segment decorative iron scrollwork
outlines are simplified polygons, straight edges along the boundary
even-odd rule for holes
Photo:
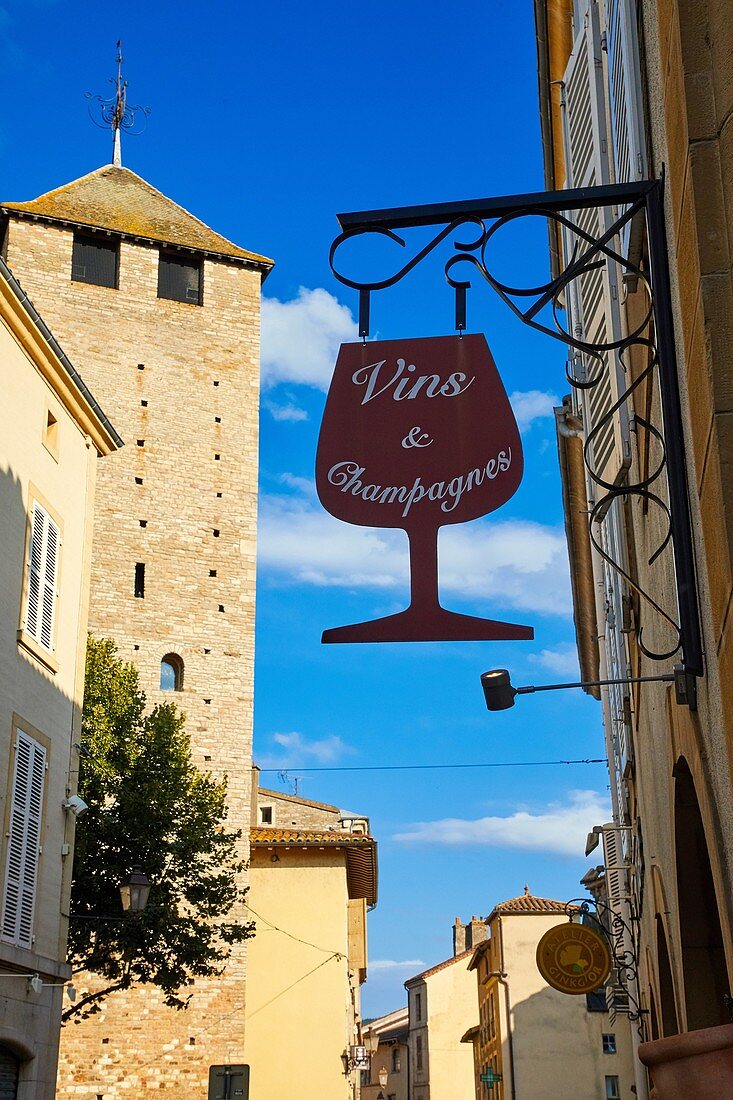
[[[638,949],[633,927],[621,915],[618,911],[596,898],[578,898],[567,902],[564,909],[571,921],[589,921],[594,929],[605,938],[611,953],[615,985],[621,986],[628,1000],[628,1008],[616,1009],[626,1014],[631,1023],[636,1023],[640,1040],[647,1041],[646,1015],[649,1011],[641,1006],[639,999],[639,970]]]
[[[583,378],[569,364],[565,372],[572,388],[587,392],[602,384],[609,367],[608,356],[616,353],[628,379],[632,379],[628,357],[632,348],[646,349],[648,362],[586,434],[584,450],[586,469],[598,493],[589,511],[590,539],[601,558],[618,573],[645,606],[672,630],[673,637],[668,649],[653,649],[644,642],[644,624],[637,621],[636,640],[642,652],[653,661],[668,660],[684,649],[682,625],[621,564],[610,556],[596,535],[599,520],[616,498],[637,498],[658,509],[665,519],[660,539],[648,561],[650,569],[673,540],[674,522],[668,499],[668,455],[663,431],[647,418],[633,413],[632,398],[636,390],[658,374],[660,361],[657,338],[654,290],[646,270],[612,247],[623,226],[646,210],[646,194],[628,203],[618,218],[596,237],[555,204],[520,205],[489,222],[487,218],[470,213],[452,218],[435,236],[393,274],[373,281],[361,281],[343,273],[337,266],[337,253],[345,242],[359,235],[378,234],[405,248],[405,240],[385,224],[351,224],[333,242],[328,259],[334,276],[343,284],[360,292],[360,335],[368,336],[369,294],[395,285],[451,236],[470,226],[475,230],[470,240],[453,239],[454,251],[444,263],[445,278],[456,293],[456,327],[461,332],[465,326],[465,295],[471,285],[470,278],[457,279],[457,267],[466,264],[491,286],[505,304],[525,324],[566,345],[579,355],[586,370]],[[633,330],[621,337],[594,342],[568,330],[562,323],[562,300],[573,285],[610,262],[645,290],[648,304],[643,317]],[[575,244],[563,270],[556,277],[538,285],[517,288],[499,280],[489,267],[487,251],[491,241],[505,226],[525,217],[543,217],[569,233]],[[636,433],[645,432],[648,449],[653,440],[661,453],[651,472],[640,471],[636,481],[625,480],[617,484],[604,480],[594,463],[594,443],[624,407],[632,416]],[[554,328],[539,318],[545,308],[550,307]],[[533,299],[525,308],[524,300]]]

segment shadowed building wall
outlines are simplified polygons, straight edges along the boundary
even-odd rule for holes
[[[250,803],[257,481],[260,286],[272,263],[225,240],[127,169],[107,166],[34,201],[5,205],[7,261],[57,331],[129,443],[100,476],[96,504],[90,628],[97,635],[115,638],[121,657],[136,664],[150,705],[171,697],[185,713],[196,766],[229,777],[229,825],[242,829],[241,855],[246,858]],[[65,1028],[59,1096],[111,1098],[157,1090],[163,1080],[172,1099],[201,1091],[211,1063],[243,1062],[245,945],[235,949],[222,979],[197,984],[187,1012],[165,1009],[154,989],[136,989],[110,998],[92,1020]]]

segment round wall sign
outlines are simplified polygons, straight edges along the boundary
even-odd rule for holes
[[[589,993],[604,985],[611,971],[612,963],[610,951],[606,942],[599,933],[587,926],[571,922],[567,922],[549,929],[541,938],[537,947],[536,958],[538,969],[549,985],[561,992],[573,995]]]

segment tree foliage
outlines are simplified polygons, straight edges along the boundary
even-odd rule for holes
[[[90,638],[88,643],[81,744],[79,793],[90,808],[77,824],[71,904],[69,959],[75,970],[91,971],[105,980],[104,988],[84,997],[65,1012],[65,1017],[99,1011],[99,1002],[109,993],[141,981],[159,986],[168,1005],[183,1009],[188,999],[183,993],[196,977],[220,974],[234,944],[251,936],[253,926],[231,915],[246,893],[240,885],[243,868],[237,845],[241,833],[226,830],[226,783],[198,770],[193,763],[183,715],[169,702],[147,711],[136,668],[119,660],[113,641]],[[137,864],[152,882],[148,904],[142,913],[123,917],[118,886]]]

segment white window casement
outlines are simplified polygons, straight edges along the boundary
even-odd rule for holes
[[[610,119],[615,182],[635,182],[647,178],[648,171],[641,85],[637,21],[637,0],[605,0],[605,31],[604,40],[607,53]],[[637,215],[636,224],[628,223],[621,232],[621,253],[636,262],[639,256],[641,240],[641,220]]]
[[[609,150],[607,119],[608,113],[601,20],[598,0],[585,0],[571,55],[562,83],[563,130],[567,187],[581,188],[605,185],[611,183],[612,165]],[[631,460],[628,415],[625,401],[612,415],[611,410],[627,387],[625,367],[616,351],[604,352],[598,357],[571,348],[570,372],[583,383],[598,379],[596,384],[580,392],[585,436],[595,430],[589,452],[594,472],[606,483],[615,484],[623,479]],[[566,292],[568,334],[587,344],[611,344],[621,336],[618,265],[598,252],[591,260],[603,261],[601,266],[584,274],[568,285]],[[569,216],[587,236],[598,240],[615,221],[615,213],[609,206],[572,212]],[[581,235],[563,229],[563,244],[566,264],[588,251],[591,246]]]
[[[45,747],[23,730],[16,727],[15,731],[5,872],[2,890],[2,912],[0,934],[2,940],[22,948],[31,949],[33,945],[33,928],[41,843],[41,834],[47,751]]]
[[[27,575],[22,627],[22,632],[45,652],[53,654],[55,647],[54,629],[55,625],[61,535],[59,526],[46,508],[34,499],[32,506],[30,539],[27,563]]]

